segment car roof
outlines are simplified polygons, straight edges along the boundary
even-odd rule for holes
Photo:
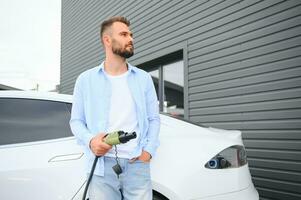
[[[60,94],[53,92],[49,92],[31,91],[20,91],[6,90],[4,91],[0,91],[0,98],[13,98],[32,99],[47,100],[56,101],[60,101],[70,103],[72,103],[72,95],[64,94]]]

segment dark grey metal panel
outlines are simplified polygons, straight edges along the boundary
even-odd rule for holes
[[[241,104],[262,102],[266,101],[277,100],[291,99],[300,97],[301,92],[301,88],[294,88],[292,89],[280,90],[259,93],[251,94],[246,94],[242,96],[234,96],[221,98],[205,99],[201,101],[197,100],[202,99],[201,95],[199,99],[195,99],[193,102],[191,97],[191,101],[190,108],[202,108],[220,106],[236,105],[237,103],[241,103]]]
[[[203,99],[204,100],[220,98],[226,97],[230,97],[243,95],[260,93],[264,92],[281,90],[285,89],[289,89],[299,87],[301,86],[301,77],[296,77],[298,78],[293,78],[289,79],[274,81],[276,82],[271,82],[263,83],[255,85],[246,85],[243,87],[239,87],[223,89],[218,91],[204,91],[203,93],[199,93],[191,94],[190,96],[191,100]],[[244,98],[244,96],[241,97]]]
[[[253,85],[270,82],[274,82],[280,80],[288,79],[299,78],[301,73],[301,68],[297,66],[296,67],[277,71],[273,71],[269,73],[265,73],[257,75],[252,76],[240,77],[233,78],[232,80],[228,80],[211,83],[203,83],[203,85],[199,85],[190,87],[190,91],[193,93],[196,93],[209,91],[213,91],[225,89],[238,87],[241,86],[241,87],[246,86]]]
[[[301,199],[301,61],[301,0],[250,0],[246,1],[238,0],[228,1],[220,0],[180,1],[182,0],[128,1],[92,0],[88,2],[83,0],[62,0],[61,83],[60,89],[61,93],[72,93],[75,79],[83,71],[99,64],[104,57],[99,37],[99,24],[108,17],[115,15],[123,15],[131,19],[135,42],[135,56],[129,60],[132,64],[144,66],[143,64],[175,52],[183,51],[185,81],[184,92],[185,118],[208,125],[228,129],[238,129],[242,130],[244,142],[246,146],[253,180],[260,194],[262,200],[292,200]]]
[[[189,116],[193,121],[220,128],[236,128],[242,130],[245,145],[247,149],[252,176],[255,184],[260,193],[262,199],[301,199],[301,193],[301,97],[301,1],[262,1],[253,6],[259,6],[255,11],[251,9],[247,15],[240,14],[241,18],[221,26],[209,27],[204,26],[199,36],[193,36],[188,43],[188,60],[189,84],[188,88]]]

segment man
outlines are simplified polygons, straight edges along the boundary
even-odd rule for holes
[[[150,75],[144,71],[129,64],[126,60],[134,54],[133,37],[132,33],[129,28],[130,23],[125,17],[112,17],[101,24],[101,39],[105,52],[105,60],[100,66],[93,68],[82,73],[77,79],[74,89],[72,110],[70,124],[73,133],[84,148],[87,159],[87,171],[90,171],[95,155],[102,156],[98,161],[89,189],[89,196],[90,200],[102,199],[107,200],[119,200],[123,197],[126,200],[152,200],[152,191],[150,175],[150,161],[159,145],[158,134],[159,134],[160,122],[156,92]],[[136,132],[137,138],[124,144],[117,145],[117,150],[104,142],[105,134],[111,132],[120,130],[127,132]],[[115,174],[112,168],[116,163],[116,159],[123,170],[119,177]],[[117,151],[118,159],[115,156]]]

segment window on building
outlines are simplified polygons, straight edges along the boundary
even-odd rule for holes
[[[163,95],[164,97],[163,112],[184,117],[184,71],[183,60],[166,65],[162,65],[163,71],[163,75],[164,85],[163,83],[164,91]]]
[[[173,116],[184,117],[184,67],[183,60],[173,62],[159,66],[156,68],[151,70],[147,70],[151,75],[156,89],[157,95],[159,99],[159,103],[160,111],[166,113],[173,115]]]

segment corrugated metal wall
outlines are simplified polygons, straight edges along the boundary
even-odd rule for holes
[[[243,131],[244,142],[246,146],[253,180],[260,194],[262,200],[301,200],[301,1],[297,0],[284,1],[278,0],[249,0],[241,1],[237,0],[183,1],[147,1],[106,1],[62,0],[62,9],[61,93],[72,93],[74,82],[79,73],[100,63],[103,58],[103,53],[99,38],[99,25],[102,20],[113,15],[123,15],[131,19],[135,42],[135,56],[130,60],[132,64],[140,65],[162,56],[182,49],[185,67],[185,91],[186,117],[196,122],[211,126],[229,129],[239,129]]]

